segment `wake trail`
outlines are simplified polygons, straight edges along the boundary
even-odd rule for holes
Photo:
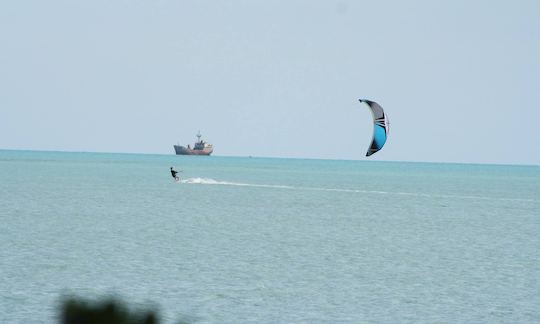
[[[188,184],[213,185],[234,186],[247,187],[268,188],[294,190],[317,191],[339,192],[348,193],[357,193],[368,194],[385,195],[408,196],[418,197],[433,198],[460,199],[483,200],[510,201],[531,202],[535,202],[535,199],[519,198],[502,198],[482,196],[451,195],[439,194],[413,193],[409,192],[365,190],[358,189],[332,188],[308,187],[284,185],[262,184],[242,183],[238,182],[220,181],[209,178],[198,178],[190,178],[178,181],[179,183]]]
[[[252,187],[270,188],[287,189],[299,189],[299,187],[290,186],[284,185],[279,185],[259,184],[239,183],[235,182],[219,181],[213,179],[207,178],[189,178],[181,181],[179,183],[192,184],[217,185],[239,186]]]

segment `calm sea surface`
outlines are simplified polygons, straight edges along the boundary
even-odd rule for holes
[[[0,151],[0,323],[55,323],[62,297],[73,295],[96,300],[114,294],[136,308],[157,307],[163,322],[230,323],[540,323],[540,167],[349,161],[151,155]],[[182,170],[182,182],[175,183],[169,173],[171,165]]]

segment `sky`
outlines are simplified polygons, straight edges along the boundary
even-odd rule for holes
[[[540,164],[540,1],[490,1],[476,0],[421,1],[205,0],[179,1],[154,0],[32,1],[0,1],[0,149],[42,150],[174,154],[173,144],[193,144],[198,130],[215,148],[214,155],[367,160],[514,164]],[[372,99],[382,105],[390,119],[390,132],[386,146],[372,157],[365,157],[374,130],[370,111],[358,102],[358,98]]]

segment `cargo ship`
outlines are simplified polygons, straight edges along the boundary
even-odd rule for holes
[[[212,144],[210,144],[201,139],[201,135],[200,132],[196,135],[197,137],[197,141],[194,145],[192,149],[188,143],[187,147],[179,145],[174,145],[174,150],[175,148],[176,155],[209,155],[213,152],[213,148]]]

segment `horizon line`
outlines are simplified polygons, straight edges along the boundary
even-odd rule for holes
[[[272,156],[239,155],[214,155],[208,156],[199,156],[196,158],[209,158],[213,157],[226,158],[250,158],[273,159],[311,160],[357,162],[367,162],[396,163],[441,164],[477,165],[509,166],[540,167],[540,164],[497,163],[495,162],[484,163],[480,162],[459,162],[437,161],[424,161],[402,160],[379,160],[357,159],[344,159],[328,158],[306,157],[294,157]],[[136,155],[172,156],[183,156],[172,153],[170,154],[162,153],[130,152],[97,151],[82,151],[60,150],[51,150],[19,149],[0,148],[0,151],[38,152],[61,153],[72,153],[95,154],[113,154]]]

